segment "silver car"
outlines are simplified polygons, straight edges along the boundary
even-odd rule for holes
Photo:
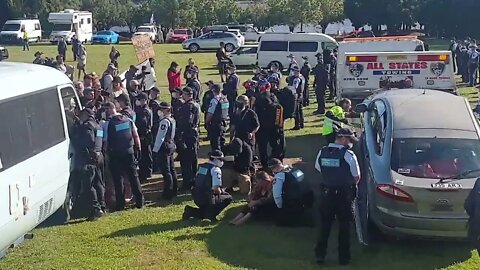
[[[362,150],[363,175],[359,193],[359,203],[365,210],[359,212],[364,225],[363,232],[370,231],[364,228],[374,225],[382,232],[400,236],[410,235],[431,238],[439,237],[456,238],[465,237],[467,216],[463,206],[466,198],[474,185],[476,178],[480,176],[480,129],[466,98],[435,90],[403,89],[378,93],[357,106],[357,111],[362,112],[363,119]]]
[[[238,37],[233,33],[222,31],[213,31],[208,33],[204,34],[199,37],[185,40],[182,44],[183,49],[188,50],[192,52],[196,52],[200,50],[214,50],[219,48],[220,41],[225,43],[225,49],[227,52],[231,52],[244,44],[244,41]]]

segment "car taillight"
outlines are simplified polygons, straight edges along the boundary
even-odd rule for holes
[[[390,184],[378,184],[376,188],[377,192],[381,195],[388,198],[393,200],[412,203],[413,202],[413,198],[406,192]]]

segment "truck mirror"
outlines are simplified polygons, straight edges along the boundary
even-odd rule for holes
[[[364,103],[359,103],[361,104],[357,104],[355,107],[355,112],[359,113],[363,113],[367,111],[368,110],[368,106]]]

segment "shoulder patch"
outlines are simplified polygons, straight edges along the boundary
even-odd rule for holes
[[[162,124],[161,126],[161,130],[165,130],[166,128],[166,124]]]

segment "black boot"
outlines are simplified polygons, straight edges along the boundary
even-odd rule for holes
[[[87,221],[95,221],[97,220],[104,215],[104,212],[100,210],[97,209],[93,211],[91,215],[87,218]]]

